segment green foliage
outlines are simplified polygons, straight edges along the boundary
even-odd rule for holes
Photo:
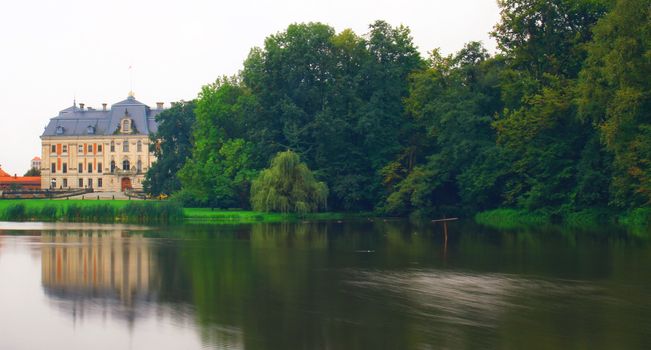
[[[594,27],[594,41],[587,46],[589,54],[584,69],[581,74],[580,93],[580,110],[583,118],[592,122],[598,126],[602,138],[607,148],[613,154],[612,203],[620,207],[629,208],[650,204],[651,200],[651,116],[649,112],[651,108],[651,31],[651,0],[619,0],[612,11]]]
[[[32,168],[31,168],[23,175],[27,177],[30,176],[41,176],[41,172],[40,169]]]
[[[517,229],[533,227],[538,227],[549,224],[551,220],[549,214],[544,212],[535,212],[519,209],[496,209],[488,211],[482,212],[475,215],[475,220],[478,224],[499,229]]]
[[[612,209],[604,208],[591,208],[580,210],[582,211],[568,213],[564,216],[563,221],[565,224],[571,227],[586,228],[596,228],[603,225],[613,225],[617,223],[617,215]]]
[[[166,224],[183,221],[184,216],[183,209],[178,203],[171,201],[166,201],[161,203],[155,202],[150,202],[146,201],[142,202],[130,201],[125,207],[120,210],[119,214],[123,221],[127,222],[142,223],[147,223]]]
[[[379,172],[400,150],[402,136],[407,134],[402,101],[408,90],[407,75],[421,67],[421,59],[412,41],[408,28],[402,26],[395,28],[382,21],[377,21],[370,26],[370,31],[364,39],[347,29],[336,35],[334,29],[321,23],[293,24],[284,31],[266,39],[264,47],[252,50],[244,65],[242,80],[258,98],[261,109],[254,114],[248,138],[254,145],[254,154],[262,155],[265,162],[283,149],[292,149],[301,154],[302,159],[324,179],[332,190],[330,202],[334,208],[349,210],[368,210],[380,204],[384,195]]]
[[[21,204],[13,204],[6,207],[2,216],[3,220],[12,221],[23,221],[27,218],[25,205]]]
[[[643,235],[648,237],[651,230],[651,207],[641,207],[630,211],[624,214],[619,217],[619,222],[626,226],[634,233],[639,235]]]
[[[383,168],[384,183],[391,191],[385,209],[389,213],[404,214],[418,210],[438,212],[447,211],[454,207],[485,208],[498,200],[497,191],[505,164],[499,158],[494,133],[491,127],[492,115],[500,108],[499,93],[496,88],[499,63],[490,60],[486,51],[479,43],[470,43],[456,55],[443,57],[436,50],[430,56],[428,69],[411,74],[409,95],[405,102],[413,128],[403,152],[397,159]]]
[[[296,23],[266,39],[263,47],[252,49],[240,74],[203,87],[195,105],[191,137],[188,125],[162,132],[158,139],[179,137],[186,149],[160,169],[161,179],[180,178],[181,189],[173,197],[186,205],[244,209],[250,205],[262,210],[307,212],[321,209],[326,199],[334,210],[380,210],[387,214],[424,217],[443,214],[467,214],[506,206],[535,213],[534,218],[563,218],[572,222],[593,221],[601,210],[628,209],[647,205],[651,200],[651,77],[650,0],[500,0],[501,18],[491,34],[498,42],[499,53],[492,56],[478,43],[472,42],[455,54],[445,56],[435,49],[426,61],[422,60],[406,26],[393,27],[381,20],[371,24],[368,33],[360,36],[348,29],[338,33],[325,23]],[[310,185],[293,194],[292,178],[281,178],[288,166],[260,170],[278,153],[288,149],[295,150],[305,164],[291,157],[283,160],[308,173],[307,182],[323,181],[323,187]],[[528,221],[511,212],[504,213],[512,222]],[[169,187],[178,191],[179,182]]]
[[[251,189],[251,204],[254,210],[269,212],[280,212],[285,213],[290,212],[302,214],[318,211],[327,207],[328,189],[325,183],[317,181],[312,173],[305,164],[301,162],[297,154],[291,151],[279,152],[273,159],[270,168],[263,170],[253,182]]]
[[[81,205],[73,204],[66,207],[63,211],[63,220],[71,222],[115,222],[117,209],[109,204],[103,204],[89,205]]]
[[[150,136],[153,152],[156,157],[156,161],[147,172],[144,183],[145,191],[154,195],[158,195],[162,193],[169,194],[177,191],[181,188],[181,184],[176,174],[183,166],[192,153],[193,142],[192,137],[192,130],[195,120],[194,110],[195,101],[173,103],[171,108],[164,111],[155,117],[158,123],[158,129],[156,133]]]
[[[170,201],[102,201],[80,200],[28,200],[10,201],[0,201],[0,220],[15,221],[52,221],[81,222],[103,222],[108,223],[119,222],[164,224],[182,221],[184,217],[183,209],[178,203]]]
[[[501,9],[501,20],[492,34],[497,40],[507,65],[501,75],[501,85],[504,107],[493,124],[497,133],[497,139],[505,158],[511,162],[503,194],[504,204],[513,205],[531,210],[549,208],[558,213],[570,207],[601,205],[605,199],[599,190],[595,196],[582,195],[577,189],[587,189],[587,180],[598,179],[601,187],[609,184],[594,176],[596,171],[608,170],[594,168],[604,156],[602,150],[594,147],[596,129],[577,116],[576,99],[577,78],[586,55],[585,44],[591,40],[592,27],[607,10],[606,2],[591,0],[572,1],[562,0],[545,1],[535,0],[505,0],[499,2]],[[581,157],[598,157],[595,162]]]
[[[243,139],[248,118],[257,107],[256,99],[245,86],[236,78],[223,78],[212,84],[204,87],[196,103],[196,122],[194,126],[194,140],[192,156],[179,172],[178,176],[183,186],[183,192],[176,196],[186,204],[226,208],[233,207],[247,208],[248,204],[250,183],[256,173],[254,166],[255,162],[252,143]]]

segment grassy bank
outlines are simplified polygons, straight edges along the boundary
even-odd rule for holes
[[[171,223],[183,220],[183,210],[178,204],[170,202],[151,202],[120,200],[36,200],[6,200],[0,201],[0,220],[9,221],[56,221],[79,222],[101,222],[110,223],[115,222],[138,223]]]
[[[313,213],[304,215],[292,214],[268,213],[249,211],[215,210],[207,208],[181,208],[177,203],[166,201],[93,200],[61,200],[32,199],[28,200],[0,200],[0,221],[40,221],[97,222],[168,223],[179,222],[185,220],[192,222],[211,223],[224,223],[279,222],[309,220],[339,220],[372,216],[372,214],[364,213]]]
[[[633,233],[641,235],[651,233],[651,208],[639,208],[623,214],[619,216],[618,220],[622,224],[628,227]]]
[[[475,215],[475,220],[478,224],[498,229],[513,229],[531,227],[546,225],[551,223],[551,217],[549,214],[541,212],[530,212],[525,210],[513,209],[497,209],[483,212],[481,212]]]
[[[558,224],[574,228],[585,228],[589,229],[613,225],[621,225],[626,227],[637,233],[646,233],[651,232],[651,208],[640,208],[624,214],[618,212],[611,209],[603,208],[592,208],[574,212],[568,212],[560,214],[553,214],[543,211],[530,211],[519,209],[498,209],[482,212],[475,215],[475,221],[482,225],[498,229],[511,229],[530,228]]]
[[[308,220],[339,220],[364,217],[372,216],[372,214],[364,213],[333,213],[329,212],[323,213],[311,213],[303,215],[294,214],[270,213],[247,211],[214,210],[207,208],[184,208],[184,214],[185,218],[191,221],[206,222],[240,222],[244,223],[253,222],[278,222]]]

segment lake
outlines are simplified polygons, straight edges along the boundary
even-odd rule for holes
[[[351,222],[339,222],[157,227],[87,224],[0,223],[0,349],[422,349],[647,349],[651,347],[651,240],[614,229],[581,232],[559,229],[500,232],[462,223],[452,223],[446,247],[440,225],[413,225],[404,221],[363,220]]]

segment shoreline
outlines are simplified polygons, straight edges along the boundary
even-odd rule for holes
[[[27,222],[53,222],[129,224],[133,223],[150,224],[226,224],[269,223],[315,221],[337,221],[355,219],[377,220],[381,218],[388,219],[376,213],[368,212],[326,212],[301,214],[291,213],[269,213],[235,209],[183,208],[176,202],[152,200],[146,201],[124,200],[97,200],[91,199],[73,200],[23,199],[21,200],[0,200],[0,221]],[[623,212],[605,208],[591,208],[575,212],[557,213],[541,210],[533,211],[509,208],[499,208],[477,213],[467,218],[481,226],[501,230],[525,229],[546,226],[561,226],[578,229],[591,229],[609,226],[625,228],[638,235],[651,234],[651,208],[647,207]]]

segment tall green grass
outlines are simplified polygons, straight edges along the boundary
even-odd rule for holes
[[[531,212],[526,210],[512,209],[496,209],[493,210],[482,212],[475,215],[475,221],[481,225],[498,229],[518,229],[546,225],[551,223],[551,217],[548,213],[540,212]]]
[[[563,223],[570,227],[579,228],[595,228],[604,226],[615,225],[617,224],[617,213],[611,209],[605,208],[591,208],[574,212],[566,213],[563,217]]]
[[[0,208],[0,220],[11,221],[55,221],[78,222],[100,222],[107,223],[118,222],[164,224],[182,221],[184,217],[182,207],[176,202],[153,202],[131,201],[127,203],[118,203],[110,201],[22,201],[15,203],[4,203]]]
[[[651,207],[645,207],[643,208],[638,208],[624,214],[619,217],[619,222],[624,225],[633,233],[637,235],[641,235],[648,236],[651,232]]]
[[[173,202],[134,202],[136,201],[129,203],[121,210],[120,215],[121,221],[137,223],[163,223],[165,224],[183,221],[184,217],[183,209],[179,203]]]

